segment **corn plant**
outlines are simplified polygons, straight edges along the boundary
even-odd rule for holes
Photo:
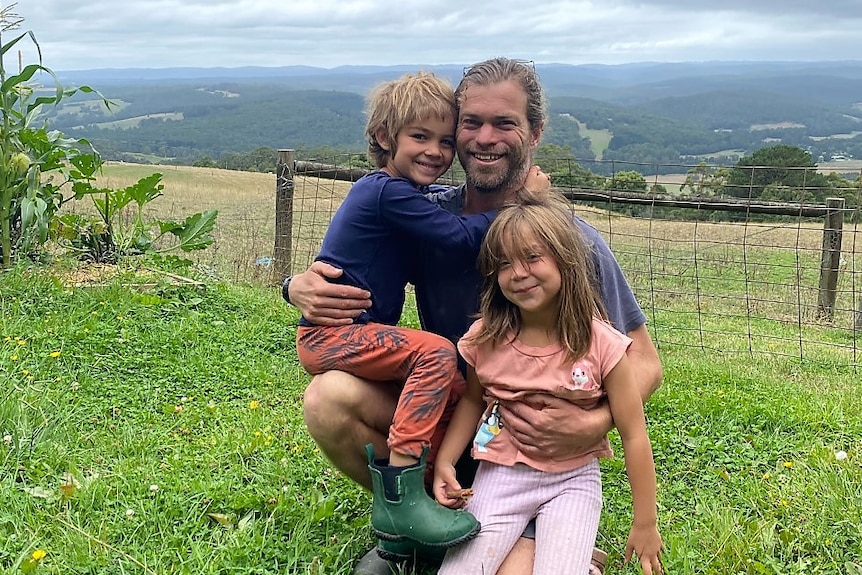
[[[19,28],[22,19],[11,11],[15,3],[0,10],[0,220],[0,246],[3,268],[8,268],[19,254],[32,255],[48,240],[50,221],[65,201],[73,199],[72,195],[64,197],[62,190],[67,185],[75,186],[89,183],[102,163],[100,157],[87,140],[66,138],[61,132],[49,130],[40,113],[45,106],[54,106],[78,92],[99,94],[89,87],[64,88],[52,70],[42,65],[41,49],[32,31],[21,33],[8,42],[3,42],[2,33]],[[17,74],[10,74],[5,65],[5,57],[17,44],[28,37],[36,47],[39,62],[22,67]],[[49,92],[35,83],[34,78],[50,78],[52,88]],[[110,106],[109,102],[102,97],[104,104]]]

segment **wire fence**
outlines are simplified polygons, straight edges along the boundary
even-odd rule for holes
[[[659,349],[686,347],[724,354],[782,357],[857,370],[862,349],[862,246],[859,223],[862,178],[841,189],[795,189],[801,199],[839,193],[822,202],[768,202],[755,196],[753,183],[747,197],[694,196],[686,192],[685,181],[702,166],[673,166],[678,171],[648,178],[645,193],[618,187],[614,174],[604,179],[601,188],[563,187],[558,189],[571,199],[576,213],[599,230],[610,246],[649,319],[649,327]],[[276,186],[276,232],[274,280],[303,270],[314,260],[329,221],[355,179],[366,173],[348,156],[326,158],[315,161],[296,161],[293,151],[281,151]],[[456,183],[459,174],[449,174],[448,183]],[[669,172],[668,166],[659,166],[655,172]],[[753,182],[756,171],[767,168],[751,167]]]

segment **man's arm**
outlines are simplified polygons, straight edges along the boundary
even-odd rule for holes
[[[572,417],[572,408],[577,409],[569,401],[546,394],[538,394],[513,403],[501,402],[502,418],[520,450],[529,456],[556,459],[567,459],[599,441],[613,428],[614,424],[607,402],[593,410],[582,410],[577,417]],[[633,340],[626,354],[638,385],[638,390],[644,402],[661,385],[662,369],[657,351],[644,324],[626,333]]]
[[[650,396],[660,387],[663,375],[663,370],[658,353],[647,329],[645,323],[625,334],[633,341],[626,353],[637,383],[642,400],[645,404]]]
[[[348,325],[364,310],[371,306],[370,293],[366,290],[352,286],[328,282],[328,278],[333,279],[342,275],[342,270],[316,260],[305,272],[293,276],[289,284],[288,291],[289,302],[297,307],[307,320],[317,325],[329,326]]]

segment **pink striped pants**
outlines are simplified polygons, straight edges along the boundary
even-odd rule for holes
[[[597,534],[602,506],[602,488],[598,461],[594,460],[574,470],[556,473],[543,472],[521,464],[510,467],[481,461],[473,486],[475,494],[469,501],[467,508],[481,523],[481,531],[476,538],[448,551],[437,575],[494,575],[523,531],[530,518],[536,517],[536,553],[533,575],[587,574]]]

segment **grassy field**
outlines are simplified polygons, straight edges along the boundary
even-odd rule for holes
[[[197,263],[182,273],[202,281],[204,288],[173,283],[172,278],[128,261],[119,269],[83,267],[61,262],[52,269],[16,269],[0,277],[0,502],[0,573],[235,573],[348,574],[354,560],[369,547],[369,496],[332,470],[304,430],[300,402],[308,378],[296,362],[293,341],[297,312],[281,302],[258,258],[273,254],[275,176],[203,168],[109,165],[99,184],[119,188],[157,170],[164,174],[165,195],[151,205],[152,215],[177,218],[212,207],[220,210],[215,246],[189,256]],[[861,281],[859,229],[846,224],[836,319],[823,322],[816,309],[822,223],[815,220],[778,223],[677,222],[631,218],[581,206],[577,212],[606,236],[644,307],[665,368],[664,385],[646,407],[659,475],[660,518],[669,574],[862,574],[862,393],[858,384],[859,345],[852,321]],[[294,203],[294,269],[303,269],[312,258],[330,216],[349,187],[347,183],[297,177]],[[606,503],[598,545],[610,552],[610,573],[638,573],[621,560],[630,518],[630,500],[621,458],[603,462]],[[416,312],[409,306],[403,322],[417,327]]]
[[[579,129],[581,136],[590,139],[590,147],[594,154],[597,160],[601,160],[603,152],[607,149],[613,135],[610,130],[599,130],[587,128],[585,124],[581,122],[578,122]]]
[[[599,230],[611,246],[648,317],[654,337],[660,346],[687,346],[747,356],[751,353],[816,361],[832,366],[858,366],[862,359],[862,341],[854,327],[862,296],[862,234],[858,225],[844,224],[840,270],[832,319],[823,319],[818,308],[823,220],[801,218],[782,222],[739,221],[735,222],[688,221],[633,218],[605,210],[578,206],[576,212]],[[149,206],[153,215],[178,219],[206,208],[219,210],[214,246],[205,251],[187,254],[207,276],[242,283],[275,283],[281,280],[270,276],[270,268],[255,262],[272,256],[274,249],[275,175],[204,168],[109,164],[98,184],[111,187],[123,187],[156,170],[163,174],[164,195]],[[292,236],[292,268],[294,272],[304,270],[315,257],[328,222],[349,188],[349,183],[299,175],[295,178]]]
[[[369,547],[369,496],[332,470],[304,430],[300,404],[307,377],[296,362],[294,347],[296,311],[279,301],[276,290],[203,279],[205,288],[174,284],[166,277],[128,263],[87,284],[94,270],[58,265],[51,269],[15,269],[0,276],[0,502],[0,569],[3,573],[194,574],[211,573],[348,574],[355,559]],[[788,359],[746,359],[666,345],[661,353],[665,369],[664,385],[646,407],[659,476],[660,527],[666,543],[665,562],[668,574],[862,574],[862,398],[857,375]],[[632,506],[620,457],[602,463],[606,501],[598,544],[610,553],[610,573],[638,573],[633,565],[623,567],[622,557]],[[418,324],[411,305],[403,322]],[[612,433],[613,444],[621,455],[618,437]]]
[[[145,120],[156,119],[160,119],[163,121],[176,121],[183,120],[183,114],[175,112],[150,114],[120,120],[108,121],[95,124],[101,129],[115,130],[117,129],[124,130],[137,127]]]

